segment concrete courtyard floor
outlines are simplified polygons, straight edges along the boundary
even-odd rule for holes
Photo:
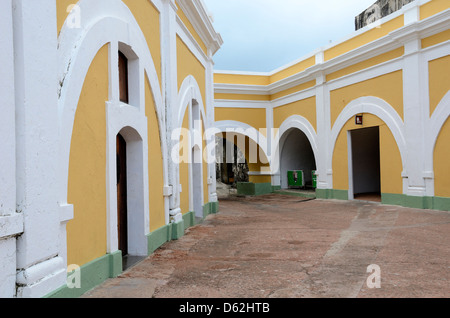
[[[448,298],[450,294],[450,212],[413,209],[361,201],[312,200],[290,195],[273,194],[259,197],[232,197],[220,200],[220,213],[209,216],[200,224],[189,229],[181,239],[167,243],[150,256],[115,279],[111,279],[82,297],[87,298],[331,298]],[[370,265],[376,265],[380,268],[381,288],[369,288],[367,281],[376,282],[367,270]]]

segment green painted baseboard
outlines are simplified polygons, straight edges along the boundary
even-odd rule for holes
[[[117,277],[122,271],[122,255],[121,250],[112,254],[108,254],[84,265],[80,267],[80,272],[79,276],[80,282],[79,287],[70,288],[66,285],[47,295],[43,298],[76,298],[104,282],[107,279]],[[69,272],[68,278],[70,280],[73,274]],[[77,278],[73,275],[74,283]]]
[[[184,225],[184,230],[186,230],[191,227],[195,225],[195,213],[193,212],[189,212],[183,215]]]
[[[260,183],[244,182],[241,182],[237,183],[237,191],[238,195],[258,196],[260,195],[269,194],[274,192],[274,190],[271,183]]]
[[[390,194],[382,193],[382,204],[396,205],[413,208],[424,209],[440,210],[445,211],[450,211],[450,198],[438,197],[418,197],[410,196],[403,194]]]
[[[316,197],[320,199],[331,199],[344,200],[348,200],[348,192],[347,190],[327,189],[316,189]]]
[[[219,210],[219,202],[210,202],[205,205],[204,204],[203,211],[203,216],[205,219],[208,215],[212,214],[216,214]]]
[[[397,194],[381,193],[381,200],[382,204],[391,205],[396,205],[406,207],[422,209],[430,209],[435,210],[450,211],[450,198],[438,197],[420,197],[410,196],[403,194]],[[324,189],[316,189],[316,197],[320,199],[331,199],[348,200],[348,190]]]

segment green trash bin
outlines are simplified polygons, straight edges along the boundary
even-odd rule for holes
[[[317,172],[318,171],[314,170],[312,172],[312,186],[314,189],[317,188]]]
[[[288,186],[291,187],[303,187],[305,186],[304,179],[304,175],[302,170],[295,170],[293,171],[288,171]]]

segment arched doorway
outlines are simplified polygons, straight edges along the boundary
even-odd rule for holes
[[[350,200],[352,195],[354,199],[373,201],[381,202],[381,190],[380,145],[380,135],[379,126],[357,129],[349,131],[348,141],[349,153],[349,190]]]
[[[285,132],[286,133],[282,137],[284,141],[280,153],[280,174],[281,188],[284,189],[295,188],[314,189],[315,185],[314,181],[317,168],[316,163],[316,159],[311,145],[306,135],[299,129],[293,128]],[[294,186],[290,180],[293,175],[300,179],[300,173],[302,173],[303,179],[302,183],[296,182]]]
[[[146,233],[146,219],[147,211],[145,202],[144,177],[144,152],[143,141],[138,132],[131,127],[125,127],[119,131],[116,137],[116,169],[117,199],[117,238],[118,248],[122,253],[123,269],[130,267],[140,260],[147,256],[148,251]]]

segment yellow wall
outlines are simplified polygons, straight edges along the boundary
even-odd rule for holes
[[[280,71],[271,76],[270,77],[270,82],[273,83],[303,71],[312,66],[316,64],[315,56],[311,57],[297,63],[294,65]]]
[[[447,0],[433,0],[425,4],[420,7],[420,19],[422,20],[427,18],[438,13],[447,9],[450,8],[450,2]]]
[[[325,61],[330,60],[338,56],[362,46],[371,42],[388,34],[394,30],[398,29],[404,25],[404,19],[403,15],[386,22],[379,27],[377,27],[369,30],[360,35],[356,36],[325,51],[324,54]]]
[[[91,65],[85,80],[76,113],[71,146],[69,171],[68,202],[74,205],[74,219],[67,223],[68,264],[82,265],[106,254],[106,125],[105,102],[108,98],[108,46],[104,46],[98,53]]]
[[[146,115],[148,122],[148,164],[149,182],[150,222],[150,230],[151,232],[165,225],[165,210],[163,192],[164,183],[163,168],[163,162],[160,137],[159,124],[154,101],[152,95],[150,85],[146,77],[145,91],[146,107]]]
[[[312,80],[301,84],[286,90],[273,94],[270,97],[271,100],[273,100],[292,94],[314,87],[316,84],[316,80]]]
[[[331,104],[331,124],[333,125],[339,115],[345,107],[352,101],[358,98],[366,96],[374,96],[382,99],[391,105],[397,112],[402,119],[403,117],[403,80],[402,71],[395,71],[395,72],[384,75],[362,82],[349,86],[334,90],[330,92]]]
[[[403,56],[404,52],[404,48],[403,46],[399,48],[383,54],[379,55],[375,57],[342,69],[327,75],[326,78],[327,82],[361,70],[380,64],[399,57]]]
[[[161,85],[161,48],[159,12],[157,10],[153,5],[151,1],[145,0],[123,0],[133,14],[141,29],[147,41],[153,60],[157,74]],[[79,2],[75,0],[56,0],[57,10],[57,21],[58,35],[68,15],[67,9],[69,5],[77,3]]]
[[[203,52],[207,55],[208,55],[208,51],[206,46],[199,35],[196,31],[192,24],[184,13],[177,4],[177,8],[178,8],[177,14],[183,23],[187,28],[196,41],[199,45]]]
[[[439,197],[450,197],[450,171],[449,167],[450,157],[450,149],[449,145],[450,141],[450,119],[447,119],[438,137],[435,148],[434,153],[434,162],[435,184],[435,195]]]
[[[204,200],[203,205],[209,202],[209,198],[208,179],[208,165],[206,161],[207,158],[205,158],[206,149],[207,143],[206,145],[206,141],[203,137],[202,146],[202,158],[203,178],[203,196]],[[204,133],[203,131],[202,136]]]
[[[261,85],[265,86],[270,84],[270,80],[269,76],[261,75],[252,75],[230,74],[221,74],[215,73],[214,76],[214,83],[231,84],[254,85]]]
[[[218,100],[239,100],[244,101],[242,100],[262,101],[270,101],[270,95],[261,95],[241,94],[231,94],[215,93],[215,99]]]
[[[215,121],[232,120],[242,122],[249,125],[258,130],[261,128],[267,128],[266,121],[266,109],[262,108],[215,108]],[[260,132],[265,135],[265,130]]]
[[[447,30],[442,32],[441,32],[429,37],[425,38],[421,40],[421,44],[422,48],[426,48],[450,40],[450,29]]]
[[[273,118],[274,116],[274,127],[279,128],[286,119],[293,115],[299,115],[305,117],[317,131],[316,104],[316,98],[315,96],[302,100],[279,107],[274,108]]]
[[[203,105],[206,113],[206,100],[205,96],[206,86],[206,71],[202,64],[198,60],[188,48],[178,35],[177,38],[177,48],[178,70],[178,90],[187,76],[192,75],[194,76],[199,86],[201,93]]]
[[[430,108],[430,115],[432,114],[444,96],[446,95],[450,88],[450,55],[437,59],[433,60],[429,62],[429,86]]]
[[[57,19],[57,26],[58,36],[67,17],[69,13],[67,11],[69,7],[70,6],[79,2],[76,0],[58,0],[56,1]]]
[[[401,173],[403,169],[400,153],[392,133],[383,121],[377,117],[371,114],[364,114],[364,126],[356,126],[353,118],[346,123],[342,129],[337,139],[335,149],[333,155],[333,188],[340,190],[348,190],[349,186],[348,173],[348,156],[347,133],[350,130],[379,126],[380,132],[380,151],[381,193],[402,194],[403,189]]]
[[[144,35],[150,51],[161,86],[161,54],[160,21],[160,15],[158,11],[149,0],[121,0],[126,4],[133,14],[141,29]]]

